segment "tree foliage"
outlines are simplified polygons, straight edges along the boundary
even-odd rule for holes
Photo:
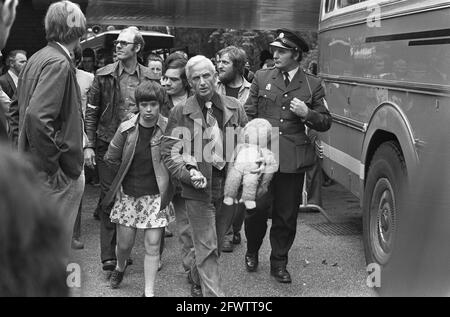
[[[276,37],[276,30],[248,30],[226,29],[194,28],[170,28],[170,33],[175,36],[175,49],[180,49],[187,50],[189,56],[200,54],[204,55],[210,58],[214,57],[217,52],[226,46],[233,45],[241,47],[246,51],[251,68],[254,71],[260,68],[260,55],[263,50],[269,50],[269,45]],[[310,44],[311,51],[303,57],[302,68],[307,69],[311,61],[317,61],[318,56],[317,33],[312,31],[308,32],[297,32],[297,34],[306,40]],[[152,29],[162,32],[166,31],[165,28],[157,28],[153,27]]]

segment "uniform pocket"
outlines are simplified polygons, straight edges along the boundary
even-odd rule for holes
[[[305,140],[304,138],[296,140],[295,145],[296,148],[297,166],[298,169],[305,168],[312,166],[314,164],[315,160],[316,153],[315,152],[314,147],[310,140],[306,136]]]
[[[273,102],[277,101],[276,100],[277,95],[275,93],[265,90],[259,90],[258,97],[261,98],[267,99],[272,101]]]
[[[276,100],[277,96],[275,93],[265,90],[259,90],[258,95],[258,107],[259,112],[261,115],[265,115],[274,104],[276,104]]]

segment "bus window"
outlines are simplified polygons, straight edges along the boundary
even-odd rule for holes
[[[326,0],[325,5],[325,12],[328,13],[334,10],[335,4],[335,0]]]
[[[366,0],[338,0],[338,6],[339,8],[343,8],[349,6],[357,4],[361,2],[368,1]]]

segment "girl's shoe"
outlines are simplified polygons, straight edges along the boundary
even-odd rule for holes
[[[111,288],[115,289],[118,288],[123,279],[126,268],[125,269],[123,272],[121,272],[116,269],[112,272],[110,279],[110,284]]]

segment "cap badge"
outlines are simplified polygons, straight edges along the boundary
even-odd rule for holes
[[[281,39],[282,38],[284,38],[284,33],[282,33],[284,32],[280,33],[278,37]]]

